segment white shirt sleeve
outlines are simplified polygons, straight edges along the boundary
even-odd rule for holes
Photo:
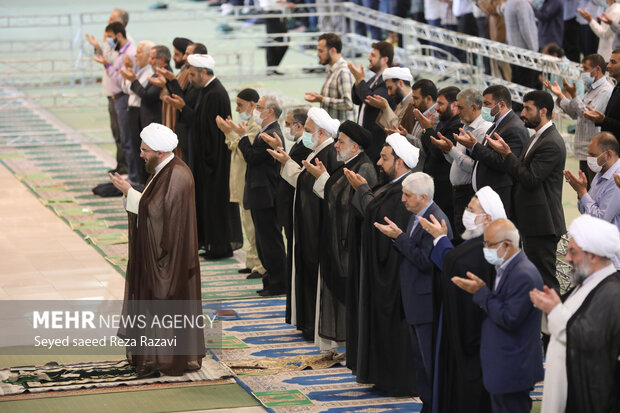
[[[313,186],[313,191],[319,198],[324,199],[324,188],[326,183],[330,176],[328,172],[323,172],[316,180]]]
[[[142,193],[132,188],[128,190],[127,196],[125,200],[125,209],[129,212],[131,212],[137,215],[139,208],[139,204],[142,194]]]
[[[291,159],[289,159],[284,165],[281,171],[282,178],[286,180],[290,185],[296,188],[297,179],[299,175],[302,171],[302,168],[296,162]]]

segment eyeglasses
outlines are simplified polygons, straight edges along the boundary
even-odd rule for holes
[[[495,242],[491,242],[483,241],[483,247],[488,248],[486,247],[491,247],[506,241],[511,242],[507,239],[505,239]]]

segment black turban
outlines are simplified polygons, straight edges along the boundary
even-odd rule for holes
[[[372,135],[369,131],[358,124],[349,120],[345,120],[340,126],[338,131],[343,133],[358,144],[362,148],[366,150],[371,143],[372,139]]]
[[[259,95],[257,91],[251,88],[247,88],[242,90],[238,93],[237,97],[245,101],[252,102],[258,102],[259,98]]]
[[[178,50],[183,53],[185,53],[187,46],[188,46],[194,43],[189,39],[180,37],[176,37],[173,41],[173,46]]]

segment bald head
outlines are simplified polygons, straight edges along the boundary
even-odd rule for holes
[[[513,223],[509,219],[501,218],[493,221],[486,227],[484,234],[485,248],[496,249],[498,250],[498,255],[501,257],[505,250],[505,255],[503,255],[504,261],[508,259],[518,252],[519,252],[519,232]]]

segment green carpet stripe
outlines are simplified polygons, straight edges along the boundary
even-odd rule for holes
[[[112,412],[119,413],[132,413],[139,412],[144,413],[184,411],[259,406],[258,402],[242,388],[237,384],[224,384],[218,385],[196,386],[154,390],[126,391],[121,392],[24,400],[0,402],[0,411],[27,413],[58,413],[75,412],[104,413]]]

